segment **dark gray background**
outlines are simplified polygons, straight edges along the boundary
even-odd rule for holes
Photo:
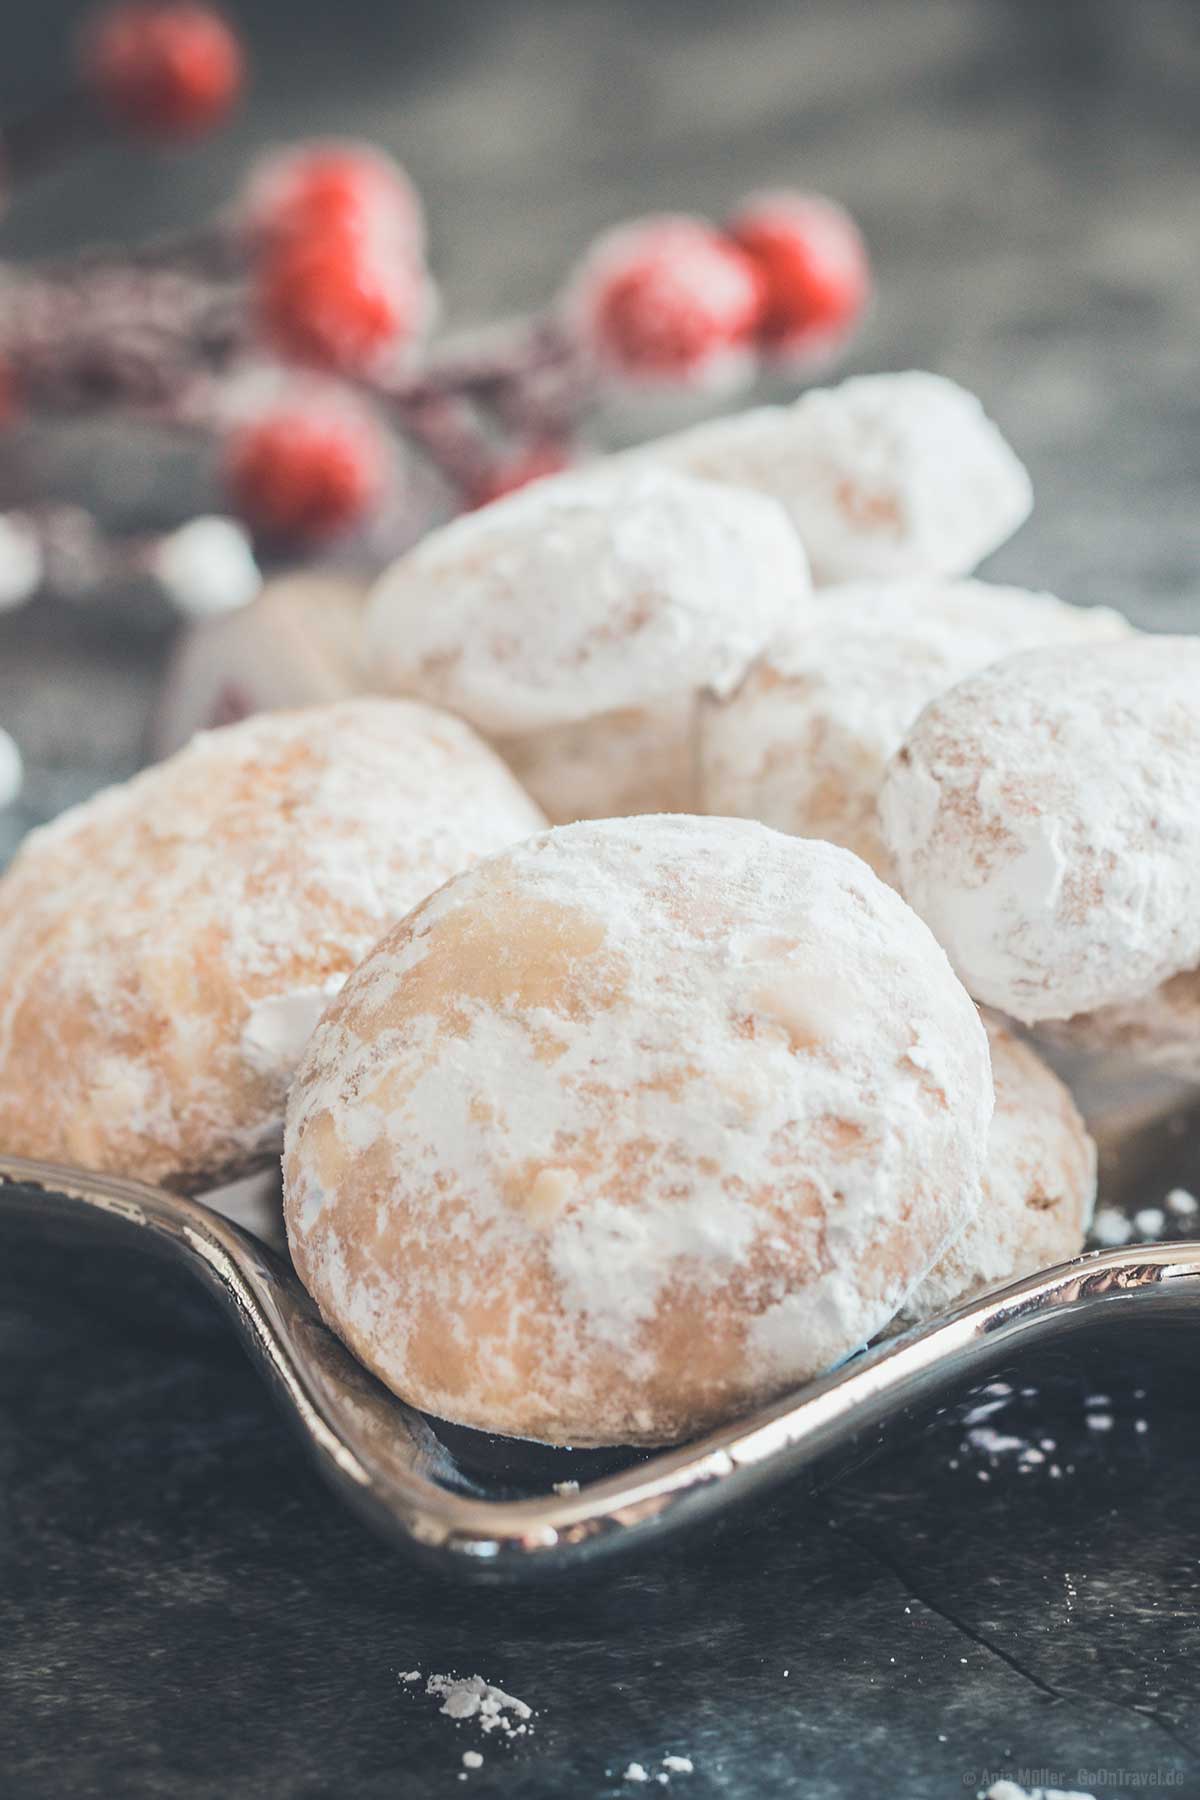
[[[495,1597],[444,1589],[377,1546],[315,1487],[220,1326],[165,1276],[143,1286],[114,1262],[0,1252],[0,1793],[7,1795],[595,1795],[619,1792],[624,1764],[680,1750],[698,1766],[672,1783],[687,1794],[914,1799],[970,1793],[985,1769],[1108,1767],[1096,1794],[1129,1793],[1155,1769],[1169,1793],[1200,1794],[1197,1404],[1194,1377],[1160,1355],[1078,1378],[1034,1370],[1022,1430],[1053,1430],[1074,1470],[1059,1482],[959,1454],[954,1423],[812,1505],[794,1496],[729,1530],[578,1590]],[[878,261],[879,299],[850,366],[943,369],[978,390],[1031,465],[1038,511],[989,572],[1184,630],[1200,624],[1200,240],[1196,169],[1200,15],[1190,0],[714,0],[314,5],[242,8],[256,50],[254,95],[235,128],[193,154],[155,158],[113,147],[41,185],[0,227],[10,255],[58,250],[96,233],[142,235],[221,203],[259,145],[315,130],[375,135],[405,159],[426,195],[449,321],[469,322],[543,300],[596,228],[652,207],[721,210],[750,185],[787,180],[835,193],[861,218]],[[133,766],[167,642],[43,607],[0,621],[0,720],[27,749],[35,811]],[[407,1667],[479,1671],[540,1707],[536,1737],[457,1783],[462,1737],[395,1679]],[[52,85],[71,8],[7,7],[0,99],[16,103]],[[90,472],[135,510],[146,459],[124,438]],[[1100,1385],[1113,1397],[1114,1430],[1088,1431],[1083,1400]]]

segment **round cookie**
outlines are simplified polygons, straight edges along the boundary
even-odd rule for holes
[[[894,876],[880,833],[877,802],[886,766],[924,706],[954,682],[1023,647],[1057,642],[1086,641],[1129,635],[1128,623],[1109,609],[1072,607],[1048,595],[973,581],[922,581],[850,585],[821,591],[822,620],[802,630],[789,630],[767,648],[732,694],[702,701],[699,723],[699,784],[703,811],[758,819],[778,829],[839,843],[864,858],[886,880]]]
[[[657,816],[565,826],[485,861],[427,900],[365,959],[313,1036],[288,1102],[284,1210],[295,1266],[328,1320],[366,1364],[414,1406],[476,1428],[568,1444],[671,1442],[826,1369],[881,1328],[977,1205],[993,1094],[985,1038],[978,1016],[928,931],[898,896],[848,853],[741,821]]]
[[[817,584],[967,573],[1019,528],[1031,510],[1032,492],[1028,474],[974,395],[947,379],[924,371],[858,376],[833,387],[811,389],[789,406],[759,408],[702,424],[626,453],[628,460],[652,462],[772,496],[783,504],[803,540]]]
[[[1014,655],[950,689],[928,705],[888,769],[879,805],[883,832],[905,894],[931,926],[974,997],[1029,1024],[1140,998],[1167,977],[1200,964],[1200,806],[1200,638],[1135,636],[1123,642],[1033,650]]]
[[[803,552],[779,505],[764,498],[666,471],[604,467],[544,480],[433,532],[382,576],[370,597],[365,647],[372,675],[387,687],[447,706],[490,736],[523,733],[671,698],[708,685],[722,691],[737,681],[747,664],[807,599],[809,580]]]
[[[208,1184],[279,1146],[286,1088],[311,1027],[348,973],[388,925],[473,859],[542,828],[541,815],[497,757],[461,721],[413,703],[355,700],[307,710],[263,716],[199,737],[175,757],[75,808],[27,839],[0,885],[0,1143],[11,1152],[185,1187]]]
[[[658,812],[700,812],[696,741],[699,700],[691,692],[647,706],[626,708],[526,735],[495,740],[495,747],[553,824]]]
[[[1061,1021],[1045,1021],[1038,1027],[1039,1035],[1063,1048],[1133,1062],[1189,1082],[1200,1082],[1200,968],[1180,972],[1140,999],[1108,1006]]]
[[[1097,1151],[1066,1085],[996,1017],[984,1014],[996,1091],[981,1205],[966,1228],[905,1303],[898,1323],[903,1327],[951,1311],[984,1292],[1080,1255],[1096,1198]]]

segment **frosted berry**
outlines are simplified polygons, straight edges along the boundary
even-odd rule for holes
[[[197,0],[126,0],[99,10],[84,33],[82,48],[82,75],[89,88],[118,122],[143,136],[164,139],[197,136],[219,123],[231,110],[244,81],[244,58],[239,38],[221,15]]]
[[[761,291],[756,269],[744,253],[705,221],[684,216],[660,216],[628,224],[598,240],[577,271],[568,300],[586,343],[602,367],[634,381],[718,382],[742,372],[761,313]]]
[[[817,355],[840,344],[856,324],[869,296],[871,280],[867,250],[856,223],[842,207],[824,197],[788,192],[776,192],[750,196],[727,226],[731,236],[753,262],[761,277],[763,300],[760,337],[765,349],[784,356]]]
[[[387,482],[390,460],[387,437],[367,412],[343,403],[327,407],[296,404],[281,404],[236,427],[225,445],[225,480],[234,508],[261,537],[312,542],[335,536],[361,523],[381,497]]]
[[[391,249],[419,260],[424,248],[424,222],[420,198],[404,170],[389,156],[372,146],[351,141],[316,142],[266,157],[254,171],[243,195],[242,212],[247,235],[260,247],[340,229],[357,230]]]
[[[266,250],[257,272],[257,304],[263,330],[275,350],[286,358],[346,374],[362,374],[412,341],[424,327],[429,313],[429,284],[423,268],[410,257],[374,243],[369,235],[345,223],[282,241]]]
[[[469,503],[472,508],[482,507],[546,477],[560,473],[570,467],[573,461],[569,448],[558,442],[548,441],[535,444],[498,461],[477,485],[469,497]]]

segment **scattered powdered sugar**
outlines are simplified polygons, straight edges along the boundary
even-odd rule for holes
[[[682,1755],[669,1754],[662,1757],[660,1772],[654,1774],[640,1761],[631,1761],[622,1773],[622,1780],[631,1783],[640,1784],[652,1781],[663,1786],[669,1785],[671,1773],[694,1773],[694,1765],[692,1759]]]
[[[483,1766],[484,1758],[478,1751],[468,1750],[462,1754],[462,1761],[465,1768],[472,1769],[477,1769]]]
[[[1119,1247],[1127,1243],[1133,1235],[1133,1222],[1123,1213],[1114,1207],[1103,1207],[1097,1211],[1092,1224],[1092,1235],[1098,1244],[1107,1248]]]
[[[1197,1197],[1184,1188],[1174,1188],[1167,1193],[1162,1206],[1151,1206],[1140,1209],[1131,1218],[1114,1207],[1105,1207],[1098,1211],[1093,1222],[1091,1236],[1102,1247],[1118,1247],[1134,1241],[1150,1241],[1160,1238],[1175,1221],[1193,1219],[1200,1207]]]
[[[1036,1388],[1013,1389],[1007,1382],[994,1382],[980,1391],[977,1401],[959,1416],[962,1434],[956,1455],[949,1460],[949,1467],[986,1483],[1004,1469],[1024,1476],[1037,1471],[1054,1481],[1075,1474],[1076,1464],[1068,1458],[1058,1438],[1046,1434],[1042,1423],[1043,1397]],[[1078,1393],[1075,1403],[1080,1410],[1067,1426],[1068,1450],[1073,1442],[1077,1457],[1103,1455],[1095,1441],[1089,1449],[1084,1433],[1102,1437],[1123,1427],[1142,1437],[1150,1430],[1149,1421],[1143,1417],[1130,1418],[1123,1404],[1126,1397],[1097,1393]],[[1129,1396],[1135,1403],[1146,1400],[1145,1389],[1133,1388]]]
[[[461,1678],[446,1674],[427,1677],[425,1694],[442,1700],[440,1712],[457,1721],[476,1720],[485,1733],[499,1732],[508,1739],[525,1736],[532,1729],[528,1722],[533,1717],[533,1710],[527,1703],[490,1684],[478,1675]]]

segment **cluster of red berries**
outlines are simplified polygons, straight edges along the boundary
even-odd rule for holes
[[[408,372],[437,394],[418,351],[435,309],[420,199],[402,167],[372,146],[331,141],[270,156],[255,172],[225,225],[245,269],[246,335],[279,361],[322,374],[224,430],[223,464],[230,501],[260,536],[276,541],[321,539],[355,527],[378,505],[391,477],[394,441],[376,408],[397,407],[401,430],[417,429],[399,398]],[[626,224],[598,240],[570,276],[560,300],[541,318],[573,383],[569,407],[515,409],[526,422],[509,443],[494,443],[497,420],[482,419],[476,440],[445,468],[464,505],[482,505],[568,464],[572,427],[605,383],[723,385],[749,378],[764,359],[810,368],[845,342],[870,296],[870,269],[862,237],[848,213],[827,198],[773,191],[746,199],[722,226],[684,215],[656,216]],[[237,100],[246,78],[243,48],[230,24],[201,0],[116,0],[100,9],[81,38],[81,77],[108,118],[141,135],[164,140],[194,136],[222,121]],[[0,415],[20,385],[0,380]],[[496,379],[520,382],[509,366]],[[532,396],[539,370],[526,372]]]
[[[836,350],[857,323],[870,293],[869,262],[860,232],[844,209],[821,197],[779,192],[748,198],[723,231],[692,217],[666,216],[631,223],[605,236],[592,248],[568,283],[561,311],[597,371],[629,383],[727,383],[749,376],[758,357],[809,365]],[[422,244],[420,206],[402,171],[371,150],[340,147],[300,153],[268,167],[250,185],[247,216],[254,239],[264,250],[266,267],[310,269],[312,278],[283,280],[263,291],[276,299],[263,318],[275,347],[342,372],[362,372],[371,357],[406,340],[405,313],[373,306],[374,291],[353,277],[367,232],[343,229],[343,219],[393,212],[392,242],[406,248],[413,269]],[[367,418],[344,413],[303,434],[276,430],[270,418],[241,429],[230,460],[241,471],[233,490],[245,517],[278,535],[318,536],[349,526],[382,484],[382,447]],[[533,445],[499,461],[464,497],[471,505],[485,504],[567,465],[562,445]],[[324,454],[330,462],[329,480],[321,482],[314,467]],[[296,464],[294,480],[280,473],[288,461]],[[377,341],[369,326],[381,322]]]
[[[763,357],[809,365],[837,349],[857,323],[870,293],[870,268],[863,239],[849,213],[825,197],[772,191],[747,198],[723,229],[691,216],[666,215],[628,224],[600,239],[582,263],[569,289],[572,314],[602,369],[635,382],[726,384],[743,377],[752,358]]]
[[[265,343],[284,360],[364,383],[395,368],[429,324],[433,289],[424,262],[425,228],[420,198],[400,165],[370,145],[335,142],[309,145],[268,157],[252,175],[239,208],[240,229],[249,255],[255,315]],[[226,483],[240,514],[267,538],[318,540],[351,528],[370,512],[386,488],[392,458],[387,435],[368,405],[348,391],[315,386],[235,427],[225,448]]]

